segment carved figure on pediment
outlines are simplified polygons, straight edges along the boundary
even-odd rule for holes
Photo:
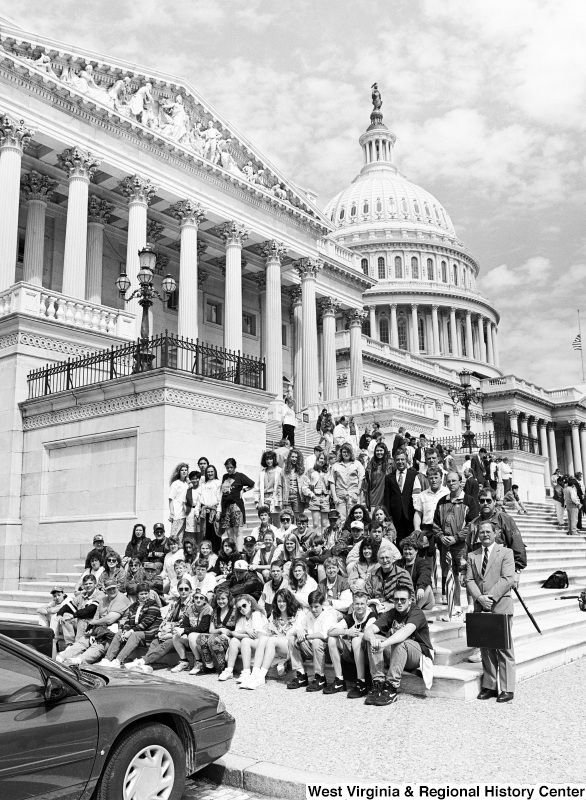
[[[220,166],[227,171],[240,177],[244,177],[242,170],[238,166],[229,149],[232,139],[220,139],[218,143],[218,153]]]
[[[162,133],[175,141],[180,143],[188,140],[188,133],[190,121],[189,116],[185,108],[182,95],[177,95],[174,101],[161,105],[163,116],[164,124],[162,128]]]
[[[146,124],[143,116],[147,109],[147,105],[155,102],[151,93],[152,89],[152,84],[149,82],[139,88],[135,93],[131,95],[128,101],[128,106],[130,114],[143,124]]]
[[[92,65],[88,65],[77,74],[70,67],[64,78],[63,72],[61,78],[79,92],[87,95],[98,102],[110,105],[110,99],[107,92],[96,83],[94,77]]]
[[[214,126],[214,123],[211,119],[208,123],[208,127],[203,131],[204,147],[203,156],[213,162],[215,162],[218,142],[221,137],[220,131]]]
[[[266,178],[266,174],[264,169],[259,169],[254,178],[254,183],[266,187],[267,185]]]
[[[283,200],[287,200],[287,192],[284,183],[276,183],[272,188],[273,195],[279,199]]]
[[[193,150],[200,155],[203,155],[205,142],[201,130],[201,122],[199,120],[193,124],[191,129],[188,133],[188,143]]]
[[[107,93],[110,100],[110,103],[117,112],[125,116],[130,116],[130,110],[128,104],[131,92],[130,91],[131,78],[128,75],[123,78],[118,80],[109,88]]]
[[[33,63],[37,68],[42,70],[51,76],[57,78],[57,76],[52,67],[51,60],[49,56],[44,53],[40,53],[39,57],[37,59],[33,59]]]
[[[249,160],[246,164],[242,169],[243,176],[250,182],[254,184],[256,176],[253,167],[252,161]]]

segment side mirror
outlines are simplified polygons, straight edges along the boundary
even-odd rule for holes
[[[65,697],[68,693],[68,688],[58,676],[50,675],[47,680],[45,687],[44,696],[46,703],[55,702]]]

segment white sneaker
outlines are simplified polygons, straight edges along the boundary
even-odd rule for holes
[[[153,672],[153,668],[149,665],[144,664],[140,666],[140,671],[143,673],[148,674],[152,674]]]
[[[482,659],[481,654],[479,649],[476,649],[467,659],[468,662],[473,663],[478,663],[482,661]]]
[[[129,662],[125,665],[126,669],[130,671],[140,671],[141,667],[144,666],[144,662],[140,663],[143,659],[136,659],[135,661]]]
[[[238,678],[236,678],[236,683],[241,683],[246,682],[250,679],[251,675],[251,671],[252,670],[248,669],[249,670],[243,669],[240,674]]]
[[[96,666],[101,666],[106,668],[110,667],[112,663],[109,659],[105,658],[104,657],[101,661],[97,662]]]
[[[118,658],[114,658],[110,663],[110,668],[117,669],[121,669],[122,665]]]
[[[204,671],[204,666],[202,662],[196,662],[193,667],[189,672],[190,675],[195,675],[202,674]]]
[[[82,662],[82,658],[79,656],[75,656],[77,657],[73,657],[66,659],[65,663],[68,665],[80,665]]]
[[[453,612],[451,617],[447,614],[440,617],[441,621],[450,622],[464,622],[466,614],[461,610],[457,611]]]
[[[227,668],[225,668],[220,674],[218,677],[219,682],[220,681],[225,681],[233,678],[233,672]]]
[[[180,660],[177,665],[170,670],[171,673],[179,673],[181,672],[189,669],[189,662],[181,660]]]
[[[251,690],[255,690],[260,687],[266,684],[265,677],[258,675],[254,675],[256,676],[251,677],[247,682],[240,685],[240,688],[243,688]]]
[[[282,676],[286,673],[287,658],[281,658],[277,661],[276,666],[277,675]]]

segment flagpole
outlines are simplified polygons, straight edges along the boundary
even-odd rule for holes
[[[580,311],[581,310],[577,309],[580,340],[581,363],[582,367],[582,383],[586,382],[585,376],[584,365],[584,353],[583,342],[581,334],[581,330]]]

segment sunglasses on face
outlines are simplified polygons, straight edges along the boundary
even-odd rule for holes
[[[108,558],[107,561],[107,563],[117,563],[117,559],[113,558]]]
[[[405,604],[408,602],[408,598],[394,598],[393,600],[394,604]]]
[[[493,502],[492,499],[493,498],[480,498],[479,501],[480,504],[490,504]]]
[[[239,611],[243,611],[249,607],[249,604],[247,603],[243,603],[239,605],[238,604],[237,608]]]
[[[281,521],[284,522],[291,522],[291,518],[285,517],[287,518],[281,518]]]
[[[185,587],[184,588],[180,588],[179,587],[178,592],[184,593],[183,592],[187,593],[191,590],[189,588]]]

